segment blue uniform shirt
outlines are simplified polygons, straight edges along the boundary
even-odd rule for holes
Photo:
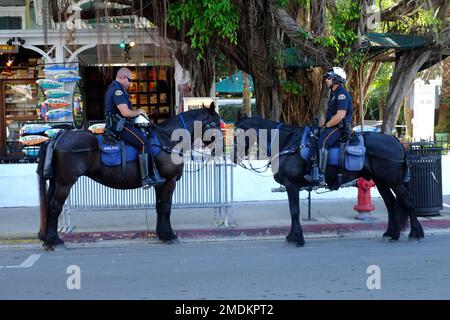
[[[336,89],[336,90],[331,92],[328,104],[326,121],[328,121],[336,114],[338,110],[346,110],[345,118],[347,125],[351,123],[352,113],[352,98],[345,88],[340,85]]]
[[[105,95],[105,99],[104,104],[105,112],[111,114],[120,113],[117,106],[121,104],[126,104],[131,111],[131,105],[132,105],[127,92],[125,88],[118,82],[114,80],[107,89]]]

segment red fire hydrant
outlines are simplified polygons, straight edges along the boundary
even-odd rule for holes
[[[372,211],[376,208],[375,207],[371,202],[371,200],[370,189],[375,186],[375,184],[372,180],[368,181],[362,178],[359,178],[357,182],[358,192],[358,201],[357,205],[354,206],[354,210],[358,211],[359,213],[364,212],[368,212]]]

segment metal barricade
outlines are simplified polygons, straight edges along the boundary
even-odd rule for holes
[[[172,208],[215,208],[215,219],[217,227],[221,225],[228,227],[233,221],[232,215],[233,207],[233,169],[234,165],[227,157],[218,158],[205,162],[199,161],[188,158],[184,160],[184,171],[182,177],[177,183],[173,197]],[[71,232],[73,228],[70,219],[71,210],[82,210],[141,209],[148,209],[155,208],[156,204],[155,192],[153,188],[145,190],[141,188],[125,190],[113,189],[100,184],[87,177],[83,176],[78,179],[77,183],[73,186],[67,199],[60,220],[60,232]]]

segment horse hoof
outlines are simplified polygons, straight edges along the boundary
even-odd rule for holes
[[[65,251],[69,250],[67,246],[64,243],[63,241],[63,243],[52,246],[55,248],[52,250],[61,251]]]
[[[289,246],[302,247],[304,246],[305,242],[303,241],[297,241],[287,240],[286,238],[285,243],[285,245]]]
[[[177,239],[174,239],[170,240],[163,240],[163,243],[166,244],[179,244],[180,242],[181,241]]]
[[[55,249],[53,245],[52,244],[48,244],[44,243],[43,246],[44,250],[47,251],[54,251]]]
[[[421,239],[421,237],[419,237],[409,236],[408,239],[409,242],[419,242]]]
[[[161,239],[162,243],[170,245],[174,244],[178,244],[181,242],[177,239],[179,238],[173,238],[175,239],[166,240],[162,240]]]
[[[395,238],[391,236],[383,236],[383,240],[386,242],[394,242],[400,240],[397,238]]]

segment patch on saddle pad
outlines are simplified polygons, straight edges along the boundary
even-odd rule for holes
[[[99,145],[101,153],[101,161],[103,165],[108,166],[117,166],[122,164],[123,154],[122,149],[124,145],[125,149],[125,156],[126,162],[131,162],[137,160],[138,150],[133,146],[127,143],[122,140],[118,141],[112,139],[108,139],[105,143],[104,135],[96,135]],[[154,158],[159,154],[161,149],[158,147],[159,143],[159,140],[156,135],[153,135],[153,141],[151,149],[151,153]]]

